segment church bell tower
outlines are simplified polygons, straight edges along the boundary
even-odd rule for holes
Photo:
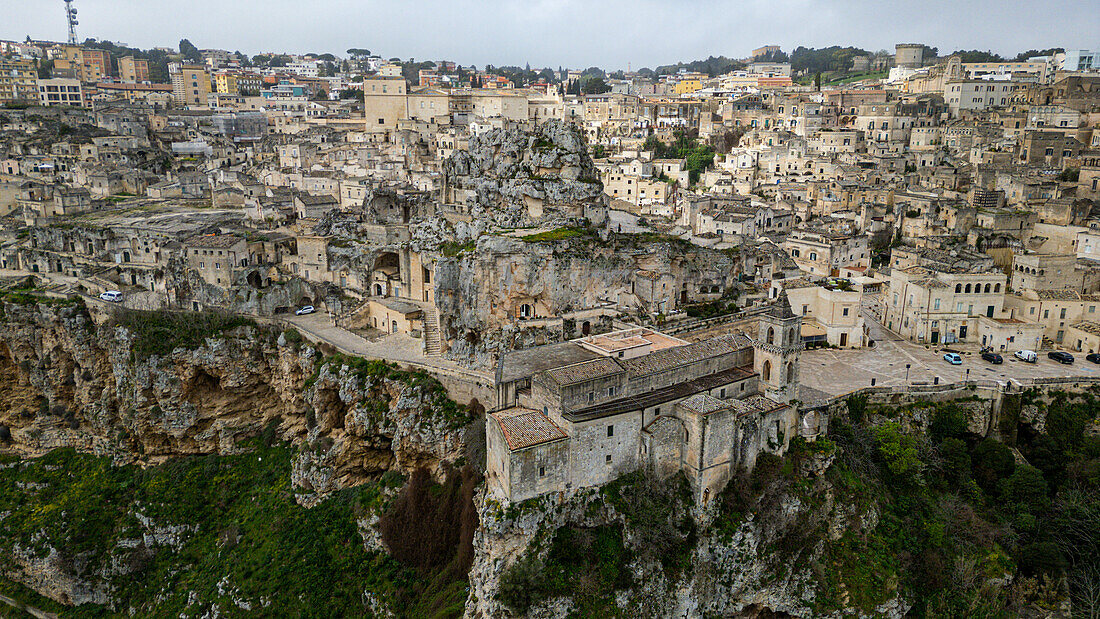
[[[794,314],[785,291],[780,292],[776,302],[769,311],[760,317],[757,337],[753,340],[754,354],[754,369],[759,374],[764,393],[768,398],[785,404],[798,397],[799,358],[802,347],[801,338],[801,316]]]

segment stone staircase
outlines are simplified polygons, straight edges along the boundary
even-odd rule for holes
[[[423,309],[423,327],[424,349],[426,355],[431,356],[440,356],[442,351],[439,330],[438,316],[434,307],[428,307]]]

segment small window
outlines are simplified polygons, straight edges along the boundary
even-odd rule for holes
[[[594,402],[594,392],[589,392],[588,395],[588,402],[590,403]]]
[[[538,471],[539,473],[539,477],[544,477],[545,475],[545,467],[541,466],[540,466]]]
[[[608,425],[607,428],[607,436],[609,437],[613,437],[614,435],[614,426],[612,425]]]
[[[842,313],[843,316],[848,316],[849,314],[849,308],[843,308]],[[937,310],[938,308],[938,299],[936,302]]]
[[[605,463],[610,465],[612,462],[612,456],[609,454],[605,456]]]

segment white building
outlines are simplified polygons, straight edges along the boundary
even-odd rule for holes
[[[59,78],[41,79],[37,80],[40,104],[44,106],[62,106],[85,107],[85,102],[80,81],[76,79]]]
[[[952,116],[958,117],[960,111],[979,110],[984,110],[996,107],[1007,107],[1010,103],[1012,95],[1018,83],[1008,80],[964,80],[948,82],[945,87],[944,97]]]

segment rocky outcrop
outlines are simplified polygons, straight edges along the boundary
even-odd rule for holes
[[[607,490],[581,490],[568,495],[551,495],[509,507],[483,495],[477,501],[481,526],[475,538],[476,558],[470,577],[470,593],[465,615],[468,619],[512,616],[553,617],[577,614],[581,592],[546,599],[520,613],[499,599],[507,571],[525,558],[536,557],[545,561],[554,534],[566,526],[586,530],[608,525],[622,526],[624,543],[634,551],[628,569],[633,577],[629,588],[613,592],[616,609],[638,616],[655,617],[713,616],[735,617],[774,616],[818,617],[867,616],[901,618],[910,605],[894,592],[881,592],[884,602],[865,610],[845,604],[836,609],[819,599],[819,567],[825,545],[847,535],[864,535],[876,529],[880,516],[873,505],[860,507],[845,501],[822,474],[832,460],[830,456],[809,459],[802,477],[814,486],[811,492],[772,488],[776,494],[765,507],[747,513],[735,527],[717,523],[715,504],[697,513],[696,541],[688,547],[687,568],[677,574],[662,567],[661,557],[648,556],[644,549],[649,541],[630,516],[617,509]],[[808,546],[780,551],[776,547],[804,535]],[[823,533],[817,538],[801,527]]]
[[[11,439],[5,448],[22,455],[36,455],[62,446],[113,457],[117,462],[146,461],[187,454],[237,453],[245,440],[267,431],[274,438],[308,446],[294,472],[308,499],[374,478],[389,470],[408,472],[424,466],[433,470],[463,455],[463,412],[450,403],[437,382],[376,363],[364,369],[360,360],[322,359],[316,349],[275,330],[247,325],[209,338],[196,349],[177,348],[168,355],[137,359],[133,333],[102,316],[97,323],[83,308],[5,304],[5,319],[0,325],[0,425],[8,427]]]
[[[735,282],[742,266],[733,256],[670,239],[650,239],[614,236],[605,241],[591,233],[564,239],[537,243],[504,236],[483,236],[477,241],[476,250],[438,259],[435,272],[436,300],[452,358],[475,366],[489,364],[488,353],[559,341],[560,333],[539,329],[516,318],[521,304],[534,305],[537,317],[557,317],[579,310],[598,307],[610,303],[647,311],[664,307],[667,313],[686,299],[692,302],[717,298]],[[639,273],[648,280],[639,282]]]
[[[461,204],[477,219],[484,218],[499,226],[515,228],[537,222],[544,224],[594,216],[587,207],[604,205],[603,188],[578,127],[559,121],[548,121],[527,132],[517,128],[494,130],[472,138],[468,150],[457,152],[444,163],[445,201]]]

